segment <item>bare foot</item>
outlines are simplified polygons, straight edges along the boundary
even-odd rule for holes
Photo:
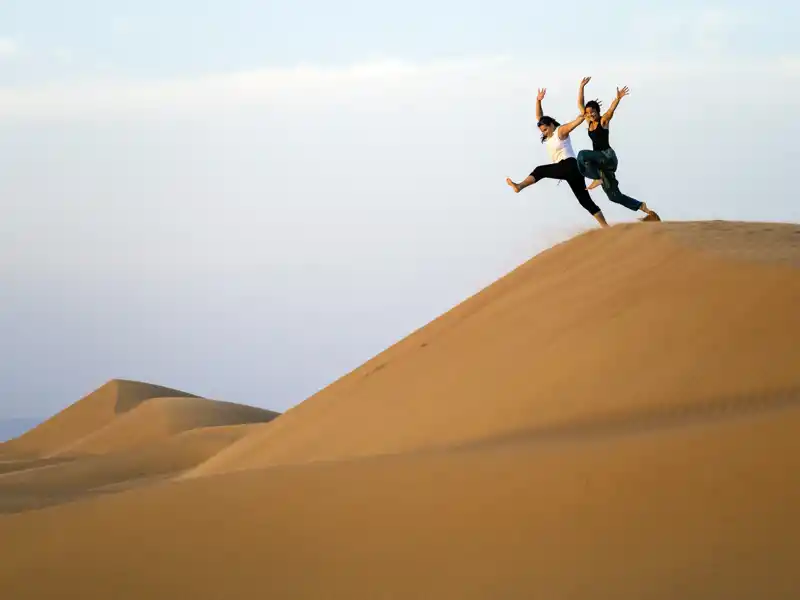
[[[585,189],[590,190],[591,190],[601,185],[602,181],[599,179],[595,180],[593,180],[593,182]]]
[[[658,214],[654,211],[650,210],[647,215],[643,218],[639,220],[643,222],[654,221],[661,221],[661,220]]]
[[[647,205],[646,203],[642,202],[640,210],[646,213],[646,216],[639,220],[644,221],[659,221],[661,220],[658,214]]]
[[[512,187],[515,193],[519,193],[520,189],[518,185],[515,183],[509,178],[507,178],[506,181],[508,185]]]

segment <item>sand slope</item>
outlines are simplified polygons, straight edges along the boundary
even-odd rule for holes
[[[141,392],[117,415],[112,394],[16,444],[0,482],[0,598],[138,598],[423,599],[739,599],[800,597],[800,351],[800,226],[735,223],[659,223],[622,226],[582,235],[542,254],[293,409],[269,422],[186,430],[210,404],[193,400],[175,410],[174,393]],[[175,427],[145,414],[175,415]]]
[[[121,599],[159,598],[386,599],[492,600],[613,598],[617,600],[698,600],[793,599],[800,595],[800,478],[791,475],[800,469],[800,411],[784,409],[672,428],[606,432],[557,440],[513,439],[464,449],[236,473],[169,484],[0,519],[0,536],[14,547],[0,560],[0,591],[12,599],[106,597]]]
[[[167,479],[195,466],[246,435],[253,425],[239,425],[202,428],[181,432],[173,436],[152,441],[148,444],[95,456],[74,457],[56,462],[52,460],[46,462],[34,461],[18,464],[15,470],[0,475],[0,513],[12,513],[71,501],[93,495]]]
[[[789,224],[663,223],[654,226],[634,224],[591,232],[545,252],[282,416],[271,426],[222,452],[195,472],[200,475],[293,462],[399,452],[635,411],[721,402],[732,396],[754,396],[800,390],[800,254],[800,228]]]

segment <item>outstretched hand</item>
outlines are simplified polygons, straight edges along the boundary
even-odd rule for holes
[[[616,96],[618,100],[625,96],[629,94],[629,88],[626,86],[621,89],[617,87],[617,96]]]
[[[546,94],[546,88],[543,88],[538,90],[537,100],[541,102],[544,98]]]
[[[590,81],[591,80],[591,76],[587,77],[585,77],[581,80],[581,84],[580,85],[582,88],[586,86]]]

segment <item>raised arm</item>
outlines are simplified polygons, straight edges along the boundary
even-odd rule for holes
[[[557,133],[560,139],[563,140],[567,138],[571,132],[581,124],[585,119],[585,115],[582,113],[572,121],[563,125],[559,126]]]
[[[537,121],[541,119],[543,115],[542,105],[542,101],[546,94],[546,87],[538,90],[537,100],[536,107],[536,115]]]
[[[582,79],[579,87],[578,98],[578,105],[579,109],[582,113],[585,112],[585,104],[584,89],[591,79],[591,77],[586,77]]]
[[[621,100],[625,96],[629,94],[629,90],[627,86],[626,86],[621,89],[617,88],[617,93],[616,97],[606,112],[601,119],[601,126],[606,127],[609,121],[613,118],[615,111]]]

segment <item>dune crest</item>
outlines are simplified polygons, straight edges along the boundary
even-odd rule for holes
[[[56,455],[99,454],[135,447],[166,438],[181,432],[206,427],[269,422],[280,413],[244,405],[201,398],[184,396],[180,397],[152,398],[148,399],[101,428],[78,440],[59,449]]]

